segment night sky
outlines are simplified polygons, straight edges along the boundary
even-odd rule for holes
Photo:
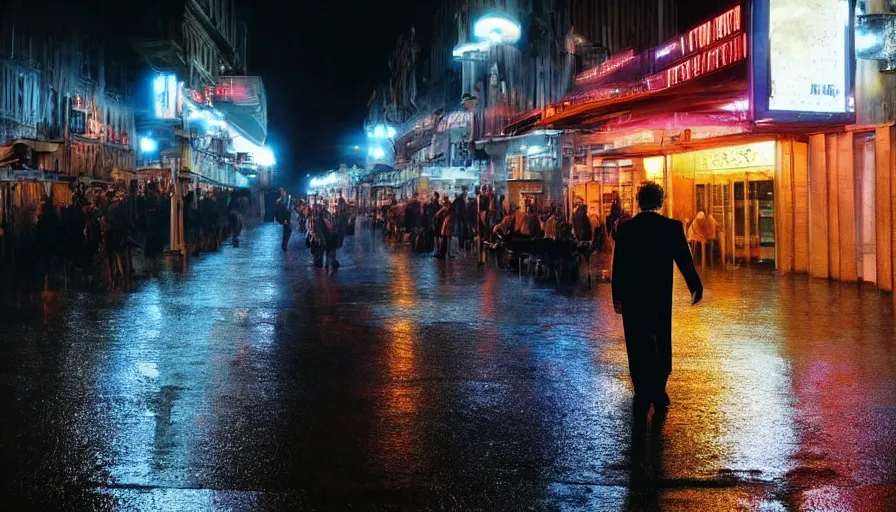
[[[375,86],[388,77],[388,60],[399,34],[413,26],[421,43],[427,43],[438,0],[382,0],[378,2],[333,0],[288,3],[271,0],[257,0],[243,3],[249,23],[249,73],[263,75],[268,95],[269,141],[277,154],[280,183],[291,188],[299,188],[305,175],[330,169],[349,159],[354,145],[364,145],[362,123],[367,111],[366,104]],[[685,29],[728,6],[731,0],[690,0],[679,14],[680,28]]]
[[[249,21],[249,72],[263,76],[268,96],[269,140],[278,156],[278,171],[284,184],[297,187],[299,178],[312,173],[335,167],[355,144],[362,144],[362,123],[367,111],[367,101],[376,85],[387,78],[389,57],[400,34],[414,25],[419,35],[429,34],[436,3],[426,0],[386,0],[378,2],[336,0],[288,3],[271,0],[259,0],[245,4]]]

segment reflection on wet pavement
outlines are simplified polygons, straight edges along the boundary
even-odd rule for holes
[[[282,256],[274,225],[250,230],[240,247],[190,261],[188,270],[139,283],[134,291],[107,295],[59,294],[34,316],[0,315],[0,453],[8,468],[2,501],[11,508],[175,510],[315,509],[642,510],[885,510],[896,501],[896,336],[889,297],[857,287],[740,268],[706,275],[706,302],[689,308],[683,283],[678,283],[670,409],[667,415],[634,415],[620,322],[611,309],[608,286],[560,288],[477,266],[472,256],[442,263],[384,243],[365,231],[348,241],[339,275],[330,278],[311,268],[300,239]]]

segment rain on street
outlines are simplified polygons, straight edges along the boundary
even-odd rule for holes
[[[337,276],[313,269],[301,239],[294,239],[287,255],[280,252],[277,226],[263,225],[248,230],[241,246],[191,259],[188,268],[139,281],[131,291],[104,294],[69,291],[45,298],[44,309],[31,315],[4,312],[0,326],[0,454],[7,468],[1,502],[9,509],[189,510],[368,509],[447,510],[886,510],[896,499],[896,370],[891,300],[872,289],[745,268],[705,271],[705,302],[690,308],[684,283],[676,276],[673,371],[668,388],[673,403],[666,414],[635,415],[620,319],[613,313],[609,285],[561,287],[490,267],[477,268],[473,257],[441,262],[383,242],[379,234],[363,231],[348,239]]]

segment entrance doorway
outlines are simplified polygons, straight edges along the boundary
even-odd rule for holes
[[[727,263],[775,263],[775,232],[774,181],[771,173],[763,171],[698,173],[695,178],[695,216],[691,219],[698,219],[701,213],[715,225],[716,241],[712,248],[712,257],[716,257]]]

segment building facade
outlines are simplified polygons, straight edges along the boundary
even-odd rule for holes
[[[235,0],[167,0],[144,6],[145,13],[135,25],[130,43],[146,65],[138,89],[136,127],[139,143],[137,158],[138,173],[156,173],[170,178],[180,188],[173,205],[177,212],[193,206],[179,203],[186,187],[201,190],[213,187],[227,189],[253,189],[256,204],[261,205],[264,188],[270,184],[275,162],[273,154],[265,144],[267,133],[267,112],[265,92],[261,77],[246,76],[246,27]],[[182,248],[183,226],[172,226],[172,248]]]
[[[7,215],[11,208],[37,204],[43,196],[51,196],[59,206],[71,201],[70,184],[74,179],[108,181],[118,172],[134,169],[134,110],[128,63],[130,56],[117,41],[114,34],[96,32],[90,21],[69,4],[63,3],[39,6],[21,2],[0,19],[0,207],[1,215]]]
[[[575,133],[567,189],[570,203],[585,203],[596,220],[606,219],[617,204],[627,214],[637,214],[636,190],[646,181],[659,181],[667,191],[666,214],[683,222],[700,260],[725,264],[774,266],[778,271],[849,282],[866,282],[888,292],[893,290],[896,234],[892,225],[896,208],[893,120],[865,104],[884,104],[891,91],[884,85],[892,56],[882,49],[889,33],[885,22],[875,31],[865,13],[846,1],[751,1],[740,2],[645,52],[623,51],[612,56],[605,63],[579,75],[574,93],[532,115],[529,126],[509,126],[520,131],[553,130]],[[896,18],[885,5],[877,12]],[[856,37],[855,26],[869,29]],[[870,61],[856,60],[854,50]]]
[[[629,2],[529,1],[446,0],[440,4],[434,17],[429,52],[421,55],[412,30],[398,41],[390,63],[391,78],[387,94],[374,92],[375,103],[365,124],[370,134],[377,124],[394,128],[396,136],[382,153],[387,161],[374,161],[411,172],[395,174],[413,181],[418,185],[395,184],[402,194],[438,190],[451,194],[475,183],[491,184],[506,194],[512,205],[521,205],[526,199],[544,207],[564,203],[564,178],[571,163],[571,138],[553,130],[532,132],[531,128],[539,111],[557,102],[577,87],[576,76],[605,61],[611,51],[628,47],[635,51],[663,40],[666,35],[674,33],[677,3],[669,0]]]

